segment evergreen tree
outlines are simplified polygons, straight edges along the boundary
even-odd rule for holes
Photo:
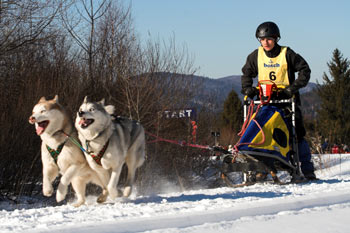
[[[222,121],[223,127],[227,127],[234,132],[237,133],[241,128],[243,120],[242,107],[242,103],[237,94],[233,89],[229,94],[227,98],[224,103],[223,111],[222,116]]]
[[[318,118],[321,134],[325,137],[329,139],[330,143],[349,143],[350,141],[349,135],[350,123],[350,68],[350,63],[341,53],[338,49],[335,49],[333,53],[333,58],[328,64],[330,77],[324,72],[323,79],[324,83],[322,85],[318,84],[317,92],[321,100],[321,104],[318,113]]]

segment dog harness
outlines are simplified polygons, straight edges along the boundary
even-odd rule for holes
[[[91,151],[88,150],[89,144],[90,141],[86,141],[86,148],[87,148],[86,150],[89,155],[93,158],[98,165],[102,166],[101,161],[102,158],[109,144],[109,139],[106,143],[97,155],[96,155]]]
[[[62,150],[66,142],[66,141],[64,142],[58,146],[57,150],[53,149],[47,145],[46,146],[47,149],[51,156],[54,160],[57,165],[57,163],[58,157]]]

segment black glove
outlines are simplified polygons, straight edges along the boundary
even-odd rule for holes
[[[293,97],[294,94],[297,93],[297,89],[293,86],[289,86],[285,88],[282,91],[283,96],[288,99]]]
[[[248,87],[243,90],[243,94],[248,96],[248,97],[252,99],[259,94],[258,89],[257,89],[254,87]]]

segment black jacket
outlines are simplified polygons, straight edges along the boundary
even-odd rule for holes
[[[294,90],[298,90],[303,87],[304,87],[308,84],[310,77],[311,71],[306,61],[298,54],[288,47],[287,49],[286,58],[288,66],[288,73],[289,81],[290,85],[292,85]],[[253,86],[253,78],[258,77],[258,49],[257,49],[248,55],[246,63],[242,69],[243,74],[241,77],[242,91],[243,95],[245,88]],[[280,47],[277,43],[271,51],[265,52],[268,57],[277,57],[281,50],[281,45]],[[295,72],[298,72],[298,76],[295,80]]]

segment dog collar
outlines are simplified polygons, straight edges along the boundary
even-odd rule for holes
[[[46,146],[47,149],[51,156],[54,160],[57,165],[57,163],[58,157],[62,150],[66,142],[65,140],[63,143],[58,146],[57,150],[53,149],[47,145]]]
[[[96,155],[91,151],[88,150],[89,144],[90,141],[86,141],[86,146],[87,150],[86,150],[89,154],[95,161],[98,165],[102,166],[101,161],[102,158],[109,144],[109,139],[106,143],[97,155]]]

